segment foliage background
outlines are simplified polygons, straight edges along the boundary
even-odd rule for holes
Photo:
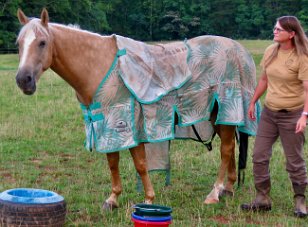
[[[103,0],[0,0],[0,53],[16,52],[15,41],[20,26],[16,16],[17,9],[20,8],[29,16],[39,17],[41,11],[43,7],[47,8],[50,15],[51,21],[66,24],[78,24],[82,28],[102,34],[109,34],[114,33],[125,36],[144,41],[153,41],[170,40],[190,38],[194,36],[210,34],[213,35],[220,35],[236,39],[271,39],[273,25],[277,17],[284,15],[294,15],[298,17],[307,31],[308,29],[308,0],[205,0]]]

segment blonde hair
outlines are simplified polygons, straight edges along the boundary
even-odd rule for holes
[[[307,55],[308,57],[308,40],[302,27],[298,19],[294,16],[282,16],[277,19],[282,28],[288,32],[290,32],[294,31],[295,33],[294,37],[292,38],[292,42],[295,48],[295,50],[298,56]],[[278,43],[273,49],[273,51],[270,56],[266,59],[265,60],[265,67],[266,67],[271,63],[273,59],[277,57],[279,48],[280,46]]]
[[[42,27],[40,20],[36,18],[29,20],[29,23],[25,24],[20,31],[18,37],[17,36],[17,41],[18,41],[24,37],[26,35],[27,31],[32,30],[35,32],[33,33],[41,32],[39,33],[45,34],[48,38],[49,36],[49,34],[47,30],[43,25]]]

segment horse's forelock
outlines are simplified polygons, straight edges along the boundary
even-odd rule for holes
[[[48,38],[49,36],[47,29],[43,26],[42,25],[39,19],[35,18],[30,21],[30,22],[23,26],[19,33],[17,40],[17,41],[23,38],[27,33],[27,31],[32,30],[35,34],[40,33],[46,35]]]

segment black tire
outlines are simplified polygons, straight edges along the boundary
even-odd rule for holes
[[[65,224],[66,208],[66,203],[64,199],[50,203],[24,203],[0,199],[0,226],[6,227],[21,226],[21,227],[25,226],[30,227],[30,226],[37,227],[39,226],[42,227],[46,226],[51,227],[61,227]]]
[[[51,204],[43,204],[45,205],[37,204],[28,204],[14,203],[0,200],[0,220],[1,226],[10,226],[14,225],[19,226],[51,226],[49,227],[63,226],[65,221],[66,211],[66,205],[65,201],[63,201]]]

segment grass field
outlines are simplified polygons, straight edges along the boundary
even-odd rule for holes
[[[120,227],[133,226],[131,219],[132,205],[143,201],[143,193],[139,194],[136,190],[136,174],[129,152],[122,150],[120,163],[123,191],[119,201],[121,207],[113,212],[102,212],[101,207],[102,203],[108,196],[110,192],[110,181],[109,172],[105,155],[95,152],[89,153],[83,148],[84,132],[83,117],[73,90],[52,71],[45,72],[38,85],[36,94],[32,96],[24,96],[15,83],[15,77],[18,61],[17,55],[0,55],[0,191],[20,187],[41,188],[54,191],[64,196],[68,206],[68,211],[65,226],[97,226]],[[216,138],[213,144],[213,151],[209,153],[202,144],[190,141],[173,141],[171,148],[171,186],[164,187],[164,173],[150,173],[156,193],[155,203],[172,207],[173,226],[220,226],[224,225],[233,226],[302,226],[307,225],[307,221],[293,218],[293,195],[290,182],[285,169],[285,159],[279,142],[273,148],[273,157],[271,163],[273,211],[266,213],[245,213],[240,210],[240,204],[251,200],[254,196],[251,155],[254,138],[250,138],[250,152],[246,174],[245,184],[236,189],[234,198],[224,198],[219,204],[207,206],[203,204],[205,197],[211,190],[216,177],[220,161],[220,155],[219,151],[220,141]],[[239,40],[242,44],[248,48],[253,55],[259,72],[259,63],[264,49],[271,41],[255,41]],[[307,158],[308,150],[306,144],[305,154]]]

